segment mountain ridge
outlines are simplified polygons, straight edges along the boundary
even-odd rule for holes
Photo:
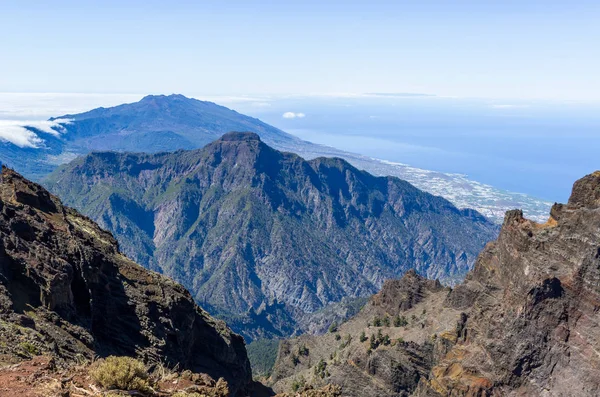
[[[238,315],[254,315],[269,307],[278,313],[265,314],[271,322],[287,316],[302,317],[342,298],[370,295],[387,279],[415,266],[421,272],[452,282],[464,274],[485,242],[496,234],[496,227],[475,211],[458,209],[446,200],[420,191],[407,182],[391,177],[376,177],[358,169],[341,159],[319,158],[307,161],[295,154],[277,151],[264,143],[254,133],[230,133],[201,149],[156,154],[94,153],[61,167],[46,184],[67,202],[115,233],[126,253],[149,268],[163,272],[183,282],[204,306]]]
[[[474,208],[497,223],[501,223],[506,210],[512,208],[523,208],[528,215],[539,221],[543,219],[552,204],[522,194],[507,192],[470,180],[463,175],[435,172],[372,158],[301,140],[261,121],[216,104],[175,94],[169,95],[150,95],[137,102],[109,108],[99,108],[79,114],[68,114],[50,119],[51,125],[41,129],[34,126],[24,127],[34,138],[33,147],[20,147],[9,142],[0,142],[0,161],[18,170],[26,176],[39,181],[61,164],[92,151],[106,150],[144,152],[158,152],[200,148],[228,131],[247,130],[257,133],[270,145],[279,150],[296,153],[307,159],[323,156],[344,158],[358,168],[380,176],[397,176],[430,193],[443,196],[461,208]]]

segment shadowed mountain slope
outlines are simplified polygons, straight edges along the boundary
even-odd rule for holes
[[[242,337],[231,332],[224,322],[214,319],[195,304],[190,294],[182,286],[163,276],[145,269],[121,254],[115,239],[88,218],[67,207],[37,184],[31,182],[3,166],[0,182],[0,362],[19,360],[31,354],[52,355],[58,364],[72,364],[83,358],[113,355],[135,356],[149,363],[159,363],[208,374],[214,378],[225,377],[233,395],[243,395],[253,379]]]

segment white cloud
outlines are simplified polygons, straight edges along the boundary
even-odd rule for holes
[[[26,148],[24,147],[37,148],[44,141],[36,135],[36,134],[26,129],[21,125],[18,125],[13,122],[5,120],[0,120],[0,140],[12,143],[19,147]]]
[[[72,120],[66,119],[57,119],[53,121],[34,121],[22,122],[22,125],[25,126],[34,128],[42,132],[50,134],[58,137],[62,133],[66,131],[64,125],[72,123]]]
[[[306,115],[303,113],[286,112],[281,116],[284,118],[289,119],[300,118],[304,118]]]
[[[64,124],[68,124],[72,120],[64,119],[58,119],[54,121],[30,121],[8,120],[0,120],[0,140],[12,143],[20,147],[38,148],[43,144],[44,140],[34,132],[25,127],[33,128],[41,132],[57,136],[66,131],[65,130]]]

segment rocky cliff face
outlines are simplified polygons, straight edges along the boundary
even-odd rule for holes
[[[434,340],[431,336],[454,327],[459,313],[453,310],[446,310],[441,306],[450,290],[436,281],[425,279],[411,270],[401,280],[387,280],[381,291],[372,297],[360,313],[331,332],[320,336],[303,335],[298,338],[281,342],[277,360],[270,381],[276,391],[283,391],[300,382],[320,387],[325,384],[341,385],[344,396],[408,396],[412,394],[422,378],[426,378],[434,364]]]
[[[190,294],[179,284],[139,266],[120,253],[115,239],[89,219],[62,205],[60,201],[38,185],[3,167],[0,182],[0,361],[8,362],[35,354],[51,355],[60,363],[68,364],[85,357],[115,355],[137,356],[147,362],[160,362],[226,379],[234,395],[242,392],[251,383],[251,372],[242,337],[231,332],[223,322],[212,318],[195,304]]]
[[[554,205],[548,222],[540,224],[524,219],[520,211],[507,212],[499,238],[486,246],[465,281],[453,290],[445,290],[435,283],[410,274],[399,281],[386,283],[382,291],[353,319],[339,327],[340,341],[350,337],[348,345],[344,346],[331,334],[321,337],[302,337],[282,344],[272,380],[276,389],[286,387],[300,378],[315,384],[334,383],[343,386],[344,395],[437,396],[595,396],[600,393],[600,327],[600,171],[576,181],[568,205]],[[311,352],[307,355],[297,354],[305,346]],[[326,372],[319,371],[324,365]]]
[[[118,238],[126,254],[149,268],[158,270],[184,284],[202,305],[223,314],[234,327],[248,337],[289,335],[301,328],[300,319],[346,297],[368,296],[376,291],[386,279],[397,277],[413,267],[419,272],[451,283],[462,278],[485,243],[496,235],[496,227],[474,211],[457,209],[446,200],[427,194],[396,178],[378,178],[356,169],[341,159],[323,158],[307,161],[296,155],[277,151],[264,144],[255,133],[229,133],[203,149],[150,155],[138,154],[95,153],[75,161],[56,172],[48,182],[49,187],[68,203],[94,219]]]

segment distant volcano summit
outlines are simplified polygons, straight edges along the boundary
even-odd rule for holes
[[[291,148],[303,144],[301,140],[265,123],[214,103],[188,98],[182,95],[148,95],[138,102],[109,108],[98,108],[81,114],[70,114],[51,118],[43,130],[36,126],[26,127],[32,134],[37,134],[34,146],[19,147],[13,143],[0,143],[0,158],[8,165],[13,167],[26,176],[38,179],[52,171],[59,164],[92,151],[109,151],[158,152],[200,148],[229,131],[252,131],[259,134],[266,142]]]

